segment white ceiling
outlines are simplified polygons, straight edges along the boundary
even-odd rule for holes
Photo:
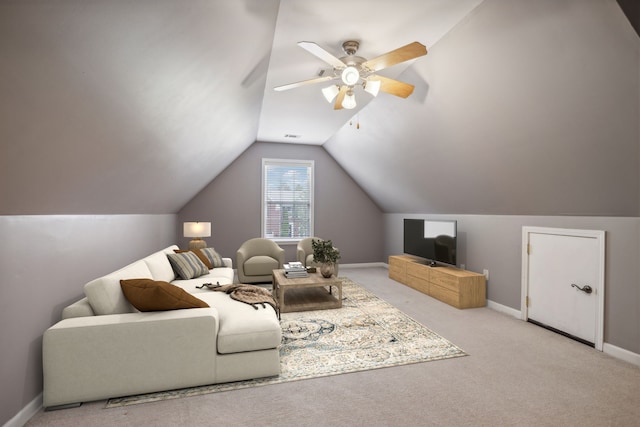
[[[324,0],[131,0],[0,1],[0,215],[47,214],[164,214],[177,212],[256,141],[320,144],[385,212],[562,215],[637,215],[640,207],[639,148],[640,51],[638,37],[616,1],[552,0]],[[414,41],[427,45],[429,55],[379,72],[417,86],[407,100],[383,93],[374,99],[365,93],[357,93],[358,109],[337,111],[321,96],[321,84],[275,93],[273,87],[314,77],[326,64],[297,45],[297,41],[313,41],[339,57],[342,43],[349,38],[360,41],[359,55],[370,59]]]
[[[371,102],[383,102],[392,95],[381,93],[375,101],[369,94],[361,90],[356,93],[357,107],[352,110],[333,110],[333,104],[327,103],[321,93],[322,83],[280,92],[272,90],[276,86],[317,77],[320,70],[331,67],[296,44],[300,41],[313,41],[337,57],[343,56],[342,43],[347,40],[359,40],[360,46],[357,55],[370,59],[415,41],[422,43],[429,49],[483,0],[399,0],[391,2],[383,1],[357,0],[346,1],[340,0],[313,1],[281,0],[275,29],[257,137],[258,141],[323,144],[360,110]],[[415,61],[427,61],[429,55],[385,69],[378,73],[387,77],[395,78]],[[295,134],[294,138],[284,136]]]

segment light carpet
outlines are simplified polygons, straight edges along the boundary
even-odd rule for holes
[[[199,395],[244,388],[395,366],[465,356],[465,352],[447,340],[411,318],[396,308],[347,278],[343,278],[343,307],[339,309],[310,311],[294,313],[283,313],[281,323],[283,334],[282,344],[280,348],[281,372],[279,376],[228,383],[204,386],[111,399],[107,403],[107,408],[124,406]]]

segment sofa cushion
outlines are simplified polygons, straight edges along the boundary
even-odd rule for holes
[[[157,281],[150,279],[143,278],[141,279],[129,279],[120,281],[121,287],[124,294],[127,299],[134,307],[140,311],[160,311],[180,309],[199,308],[209,308],[208,304],[192,295],[180,288],[164,281]]]
[[[178,278],[170,283],[181,288],[192,294],[197,294],[203,292],[211,292],[206,287],[202,287],[203,283],[207,283],[224,285],[233,283],[234,279],[234,270],[230,268],[217,268],[209,271],[208,274],[200,276],[198,278],[183,280]]]
[[[176,278],[176,275],[167,257],[167,253],[173,253],[173,250],[178,248],[175,245],[164,250],[160,251],[148,256],[143,259],[151,272],[153,279],[168,282],[170,282]]]
[[[234,300],[226,293],[209,290],[206,292],[197,294],[199,298],[217,309],[219,318],[219,327],[217,339],[217,349],[219,354],[225,354],[245,352],[276,348],[281,344],[282,330],[275,311],[269,304],[256,310],[253,306]]]
[[[205,264],[192,252],[183,252],[181,253],[173,253],[167,254],[170,263],[177,276],[183,279],[191,279],[208,273],[210,271]]]
[[[121,314],[136,311],[134,307],[127,301],[121,289],[120,280],[124,279],[139,278],[152,278],[152,275],[147,265],[143,260],[139,260],[119,270],[91,281],[84,286],[84,291],[93,310],[98,315]]]
[[[244,262],[244,274],[248,276],[253,276],[268,275],[272,274],[272,271],[279,268],[279,264],[278,260],[268,256],[261,255],[259,256],[254,256],[250,258]]]

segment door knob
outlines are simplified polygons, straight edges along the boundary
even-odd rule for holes
[[[585,285],[584,287],[581,287],[575,284],[571,284],[571,287],[574,287],[581,291],[582,291],[588,294],[591,294],[593,290],[589,285]]]

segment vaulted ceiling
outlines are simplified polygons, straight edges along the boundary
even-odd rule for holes
[[[341,48],[344,41],[355,40],[361,43],[356,55],[369,59],[418,40],[430,49],[461,20],[483,0],[458,0],[453,2],[440,0],[385,2],[372,3],[366,0],[321,2],[285,0],[281,4],[273,38],[273,46],[269,64],[257,138],[261,141],[323,144],[358,112],[372,101],[373,97],[363,91],[356,91],[357,107],[352,110],[334,110],[333,105],[326,102],[320,90],[330,83],[307,86],[283,92],[277,92],[272,89],[280,85],[318,77],[319,71],[329,68],[327,64],[297,45],[297,41],[313,41],[338,58],[346,55]],[[422,58],[395,65],[377,73],[394,79],[416,61],[425,61],[427,57]],[[380,93],[381,101],[392,95]]]
[[[0,215],[67,214],[175,213],[255,141],[322,144],[385,212],[424,212],[518,214],[637,215],[640,204],[638,130],[640,87],[638,38],[618,4],[611,0],[588,2],[580,0],[398,0],[392,1],[221,0],[51,1],[0,1]],[[343,40],[360,40],[359,56],[371,58],[416,40],[426,45],[430,54],[380,73],[416,85],[415,93],[405,100],[384,93],[375,98],[361,92],[356,110],[334,111],[314,85],[285,92],[273,92],[274,86],[314,77],[326,64],[296,45],[297,41],[314,41],[339,57]]]

